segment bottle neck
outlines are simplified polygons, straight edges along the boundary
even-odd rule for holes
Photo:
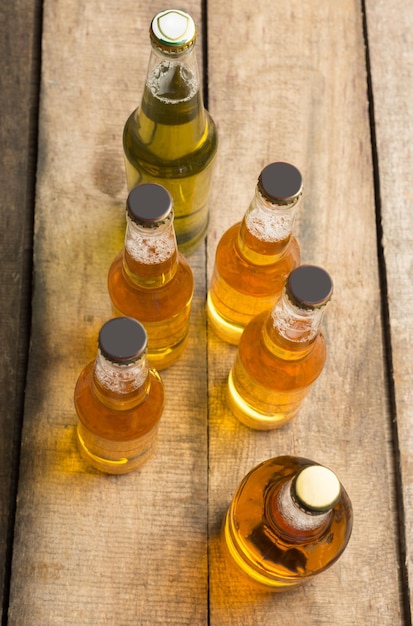
[[[207,118],[204,107],[195,50],[192,48],[178,55],[172,53],[168,54],[153,46],[150,56],[145,86],[139,111],[139,133],[141,142],[151,152],[170,161],[180,158],[195,151],[204,141],[208,132]]]
[[[145,227],[136,223],[127,215],[127,223],[123,259],[124,270],[130,279],[138,286],[149,288],[159,287],[169,282],[175,274],[178,264],[178,255],[176,238],[173,223],[173,214],[172,212],[164,222],[151,228]]]
[[[322,533],[331,518],[331,510],[320,513],[314,513],[306,510],[299,506],[294,497],[294,489],[293,485],[294,479],[290,479],[281,486],[281,488],[269,492],[266,502],[266,510],[267,516],[277,527],[286,536],[295,538],[296,540],[312,538]]]
[[[286,205],[272,203],[260,193],[256,186],[255,194],[247,210],[241,223],[238,235],[238,246],[241,253],[250,262],[261,265],[271,264],[279,260],[287,252],[292,235],[296,211],[300,197],[299,195],[293,202]]]
[[[325,309],[325,305],[319,308],[305,309],[301,309],[292,302],[284,290],[283,295],[276,303],[271,312],[267,317],[263,330],[265,343],[270,350],[282,358],[301,358],[311,350],[315,340],[320,331],[320,327]]]
[[[154,44],[152,44],[151,51],[149,58],[147,71],[146,84],[152,92],[161,100],[168,104],[172,104],[178,101],[189,100],[196,92],[200,91],[200,85],[198,65],[194,46],[188,48],[184,51],[179,53],[172,51],[168,52],[159,48]],[[175,73],[170,71],[170,67],[174,69],[179,68],[181,72]]]
[[[112,362],[105,358],[99,349],[95,362],[93,374],[93,383],[95,392],[100,401],[107,406],[119,410],[125,410],[141,403],[148,393],[150,381],[149,376],[149,371],[146,354],[145,352],[136,362],[128,364],[120,364]]]

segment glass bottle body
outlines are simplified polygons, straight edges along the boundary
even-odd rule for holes
[[[172,194],[175,213],[175,228],[179,249],[188,254],[197,247],[206,234],[209,219],[208,203],[211,181],[218,142],[215,124],[203,104],[194,49],[190,49],[178,55],[163,52],[154,46],[151,53],[146,82],[141,104],[129,117],[124,127],[123,142],[128,190],[143,182],[159,182]]]
[[[140,380],[133,371],[137,365],[120,366],[109,362],[99,353],[96,361],[90,363],[83,369],[76,383],[74,398],[75,406],[78,417],[77,434],[78,447],[81,455],[90,465],[103,472],[111,474],[122,474],[135,470],[148,460],[154,451],[158,429],[158,424],[162,414],[164,405],[164,388],[161,378],[155,370],[148,369],[146,365],[146,356],[143,356],[143,375]]]
[[[115,258],[110,267],[108,274],[108,289],[112,304],[114,315],[129,316],[139,320],[144,326],[148,336],[148,344],[147,355],[150,366],[158,370],[165,369],[174,363],[183,353],[187,344],[191,308],[194,286],[192,270],[183,255],[177,250],[171,215],[166,223],[155,229],[142,228],[128,219],[128,223],[124,248]]]
[[[310,465],[316,465],[313,461],[299,457],[283,456],[265,461],[248,473],[237,489],[226,515],[222,533],[225,554],[234,566],[256,584],[269,590],[280,591],[300,585],[328,568],[340,557],[348,543],[352,528],[352,506],[349,498],[343,487],[339,500],[330,511],[320,514],[312,514],[301,510],[292,499],[291,492],[292,481],[299,471]]]
[[[233,414],[243,423],[251,428],[263,430],[272,429],[282,426],[296,414],[314,382],[322,372],[326,358],[326,346],[324,336],[317,328],[321,320],[322,311],[302,311],[299,316],[285,294],[279,300],[272,311],[262,313],[254,318],[247,326],[242,334],[234,364],[228,377],[228,401]],[[296,325],[290,323],[292,319],[296,319]]]
[[[245,327],[253,317],[271,308],[280,295],[288,275],[300,262],[300,250],[298,242],[291,232],[293,221],[293,208],[275,209],[261,197],[257,189],[255,197],[242,221],[235,224],[226,231],[219,242],[216,250],[215,263],[208,296],[207,307],[209,322],[218,336],[225,341],[237,345]]]

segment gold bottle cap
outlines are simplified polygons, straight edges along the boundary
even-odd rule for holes
[[[196,29],[194,21],[190,15],[184,11],[174,9],[172,10],[166,10],[159,13],[153,18],[150,29],[150,38],[155,45],[167,52],[182,52],[194,45],[196,37]]]
[[[340,483],[336,475],[329,469],[323,466],[317,465],[311,465],[300,471],[295,480],[294,485],[295,496],[299,504],[306,509],[310,511],[319,513],[327,511],[334,507],[340,497],[341,489]]]

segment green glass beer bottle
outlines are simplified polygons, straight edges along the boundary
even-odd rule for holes
[[[206,234],[208,226],[208,200],[213,169],[217,148],[217,134],[216,127],[210,115],[204,107],[195,50],[196,28],[192,17],[182,10],[165,10],[154,16],[150,28],[150,38],[152,46],[141,104],[129,117],[124,127],[123,142],[128,191],[140,183],[156,182],[164,186],[173,198],[175,214],[175,230],[179,249],[187,254],[193,251],[201,242]]]

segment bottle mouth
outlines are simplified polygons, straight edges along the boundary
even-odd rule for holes
[[[136,223],[147,228],[153,228],[158,226],[163,223],[167,222],[173,212],[173,204],[171,196],[164,186],[155,183],[144,183],[133,188],[129,194],[127,200],[127,212],[129,217]]]
[[[107,360],[117,364],[126,365],[136,362],[145,352],[147,348],[147,334],[145,329],[142,324],[133,318],[125,317],[117,317],[109,320],[103,325],[99,333],[98,346],[101,353]]]
[[[258,188],[261,194],[269,201],[280,205],[289,205],[297,202],[301,196],[303,186],[301,173],[294,165],[284,162],[274,162],[266,166],[261,172],[258,181]]]
[[[312,265],[301,265],[291,272],[288,277],[285,288],[287,295],[291,302],[300,308],[310,310],[320,308],[325,306],[331,298],[333,290],[333,285],[331,277],[323,268]]]
[[[150,37],[153,44],[165,52],[174,53],[180,53],[190,48],[194,45],[196,38],[196,29],[194,21],[190,15],[184,11],[174,9],[172,10],[166,10],[156,14],[152,21],[150,29]]]
[[[337,503],[341,494],[341,485],[336,475],[329,469],[320,465],[311,465],[306,467],[298,473],[292,484],[292,496],[299,506],[310,513],[317,514],[325,513],[331,510]]]

